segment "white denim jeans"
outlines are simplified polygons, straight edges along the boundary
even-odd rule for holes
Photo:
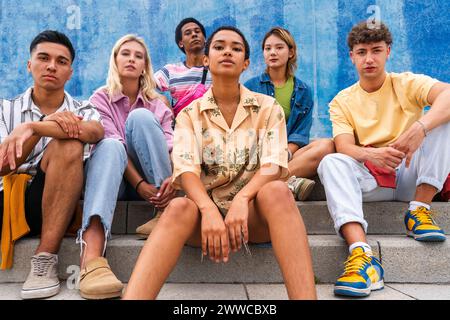
[[[450,122],[430,131],[419,148],[414,154],[409,168],[405,168],[405,159],[396,170],[396,189],[378,187],[377,182],[364,165],[351,157],[343,154],[338,153],[327,155],[321,162],[318,168],[318,174],[325,190],[328,208],[334,223],[336,233],[340,235],[339,231],[342,225],[351,222],[359,222],[367,233],[368,224],[364,218],[362,204],[364,202],[389,201],[402,201],[406,202],[414,200],[416,187],[422,184],[428,184],[436,188],[440,191],[450,171]]]

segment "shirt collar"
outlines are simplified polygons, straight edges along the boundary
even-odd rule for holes
[[[254,93],[241,84],[240,85],[240,100],[239,105],[242,105],[244,107],[260,107],[259,103],[254,94]],[[206,110],[217,109],[218,107],[213,95],[212,87],[202,96],[200,104],[200,113]]]
[[[267,72],[264,72],[260,77],[260,82],[266,83],[267,82],[271,83],[271,81],[270,77]]]
[[[127,98],[128,97],[121,92],[120,93],[114,94],[111,99],[113,103],[116,103],[125,98]],[[146,103],[145,99],[143,98],[142,91],[139,91],[138,96],[137,96],[135,104],[140,100],[143,105],[147,104]]]
[[[24,102],[20,112],[23,112],[32,111],[33,109],[42,113],[39,108],[34,102],[32,98],[33,87],[29,87],[25,92],[22,97]],[[64,92],[64,99],[62,105],[59,107],[57,111],[62,110],[69,110],[71,104],[74,105],[73,100],[73,98],[66,92]]]

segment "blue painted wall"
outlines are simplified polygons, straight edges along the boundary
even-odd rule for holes
[[[263,71],[264,67],[260,45],[261,38],[270,27],[277,25],[286,27],[293,33],[299,46],[300,59],[297,75],[313,88],[316,106],[312,133],[313,137],[331,136],[331,127],[328,117],[327,104],[338,91],[356,82],[356,74],[348,57],[345,37],[353,24],[371,18],[378,12],[369,7],[376,4],[382,20],[388,24],[394,36],[393,54],[387,68],[392,72],[409,71],[427,74],[450,83],[450,1],[446,0],[284,0],[216,0],[128,0],[64,0],[60,1],[38,0],[0,0],[0,26],[1,30],[0,53],[0,97],[13,97],[26,89],[32,82],[26,70],[29,44],[35,35],[45,29],[56,29],[65,33],[71,38],[77,51],[74,76],[67,86],[67,90],[76,97],[86,99],[98,87],[104,84],[107,72],[110,50],[117,39],[127,33],[136,33],[144,37],[150,48],[155,70],[168,62],[178,61],[184,57],[174,43],[174,29],[179,20],[192,15],[204,23],[208,33],[223,24],[237,25],[248,38],[252,49],[250,69],[241,77],[243,81]]]

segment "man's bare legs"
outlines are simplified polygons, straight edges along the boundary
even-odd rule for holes
[[[317,169],[321,160],[328,154],[335,152],[334,142],[330,139],[320,139],[312,142],[306,146],[297,150],[294,154],[292,159],[289,162],[288,167],[291,174],[298,177],[307,178],[312,178],[317,175]]]
[[[41,168],[45,173],[45,185],[43,193],[42,206],[42,227],[40,243],[36,250],[36,254],[42,252],[57,253],[67,228],[75,211],[76,205],[80,198],[83,182],[83,144],[77,140],[60,140],[54,139],[48,144],[41,162]]]
[[[415,195],[414,200],[414,201],[423,202],[421,203],[431,204],[432,201],[435,195],[437,194],[438,190],[434,187],[428,184],[422,184],[418,186],[417,186]]]

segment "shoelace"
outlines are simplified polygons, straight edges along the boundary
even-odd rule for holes
[[[294,191],[295,190],[298,183],[297,180],[299,179],[295,176],[291,176],[287,181],[288,188],[292,191]]]
[[[416,217],[418,221],[422,224],[434,225],[435,224],[433,219],[432,216],[432,211],[428,210],[424,207],[418,207],[418,208],[410,212],[413,217]]]
[[[345,264],[345,268],[343,276],[344,275],[349,275],[354,273],[358,273],[361,269],[363,269],[366,264],[370,264],[370,257],[364,252],[359,252],[351,255],[344,264]]]
[[[43,276],[47,274],[49,269],[55,262],[55,257],[49,256],[50,257],[44,256],[38,256],[36,257],[32,257],[33,273],[34,275],[39,276]]]

